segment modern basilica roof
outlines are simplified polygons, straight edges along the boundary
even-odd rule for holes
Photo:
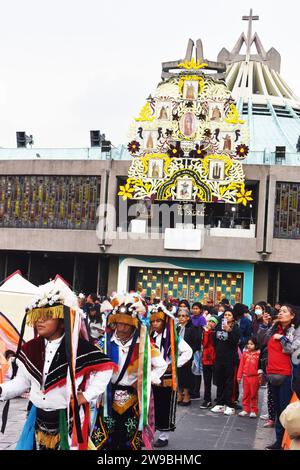
[[[253,16],[251,10],[250,15],[242,18],[248,21],[248,28],[247,37],[243,32],[231,52],[224,48],[219,52],[218,61],[226,64],[226,82],[236,101],[238,109],[248,121],[250,129],[250,148],[253,153],[260,152],[271,153],[275,151],[275,146],[286,146],[287,158],[298,159],[296,146],[300,135],[300,100],[280,75],[281,56],[276,49],[272,48],[266,52],[257,33],[252,34],[253,20],[259,20],[259,16]],[[241,50],[244,45],[246,49],[246,54],[242,55]],[[247,164],[251,158],[256,158],[253,154],[248,159]]]

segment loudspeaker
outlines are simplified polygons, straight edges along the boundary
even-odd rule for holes
[[[275,149],[275,162],[278,163],[283,163],[281,162],[285,159],[286,153],[286,147],[284,146],[276,146]]]
[[[100,147],[101,141],[100,131],[98,130],[91,130],[90,133],[90,137],[91,147]]]
[[[104,140],[102,141],[101,150],[103,152],[110,152],[111,148],[111,141]]]
[[[26,138],[26,133],[22,131],[23,132],[16,132],[17,146],[18,147],[26,147],[27,143]]]

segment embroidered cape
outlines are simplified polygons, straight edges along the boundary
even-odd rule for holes
[[[79,338],[78,345],[75,372],[75,378],[82,376],[87,376],[92,372],[102,371],[116,368],[115,364],[104,354],[97,348],[81,338]],[[23,346],[18,359],[22,362],[30,375],[42,386],[43,369],[45,357],[45,341],[43,337],[39,337],[30,341]],[[64,386],[66,381],[68,367],[65,346],[65,337],[64,337],[52,361],[44,386],[45,393],[54,388]]]

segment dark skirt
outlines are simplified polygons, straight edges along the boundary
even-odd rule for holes
[[[164,432],[174,431],[176,427],[175,425],[176,421],[177,392],[170,387],[165,387],[153,386],[153,390],[155,411],[155,429]]]
[[[192,365],[192,359],[178,369],[178,387],[181,391],[183,389],[187,389],[190,391],[193,389],[194,385],[194,376],[191,369]]]

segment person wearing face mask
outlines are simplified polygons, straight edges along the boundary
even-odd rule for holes
[[[257,332],[261,323],[262,323],[263,319],[263,315],[266,309],[267,304],[263,301],[261,301],[256,304],[255,303],[254,313],[252,317],[252,330],[253,336],[257,337],[256,336]]]
[[[225,307],[224,305],[220,304],[219,303],[218,310],[218,316],[219,318],[222,314],[222,316],[224,315]]]

